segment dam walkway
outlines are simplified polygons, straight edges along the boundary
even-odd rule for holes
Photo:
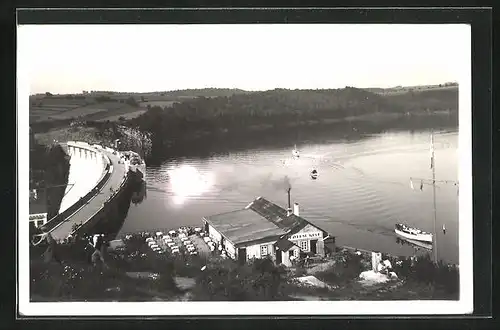
[[[105,202],[109,201],[116,194],[120,191],[126,179],[128,171],[128,165],[125,161],[120,161],[120,154],[112,149],[95,146],[90,147],[86,144],[82,144],[82,149],[86,148],[102,155],[106,164],[103,168],[102,177],[92,189],[75,203],[41,227],[43,232],[48,233],[57,241],[63,240],[75,231],[76,228],[83,225],[94,217],[104,206]],[[73,142],[72,148],[79,148],[79,145]],[[83,174],[78,180],[87,180]]]

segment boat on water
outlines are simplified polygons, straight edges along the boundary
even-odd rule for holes
[[[318,173],[316,169],[314,169],[310,172],[312,173],[310,174],[312,179],[315,179],[313,180],[317,179],[318,175]]]
[[[143,180],[145,179],[146,171],[146,164],[144,160],[142,159],[140,155],[133,151],[123,151],[121,153],[126,162],[127,160],[129,164],[129,169],[133,172],[137,173]]]
[[[422,231],[422,230],[410,227],[404,224],[396,224],[394,230],[396,234],[406,239],[415,241],[419,242],[423,242],[432,243],[433,239],[433,235],[430,233]]]
[[[295,144],[293,151],[292,149],[292,156],[296,158],[300,157],[300,153],[297,148]]]

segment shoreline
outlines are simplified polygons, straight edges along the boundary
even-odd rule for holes
[[[458,115],[452,114],[423,115],[419,116],[391,115],[383,114],[382,117],[375,115],[353,117],[341,119],[318,121],[302,124],[292,123],[276,128],[271,125],[252,125],[244,129],[229,129],[225,131],[205,131],[197,130],[182,138],[174,136],[165,136],[160,140],[153,140],[152,153],[147,161],[155,166],[163,161],[176,158],[191,157],[207,158],[214,154],[245,150],[257,149],[271,144],[280,147],[301,145],[304,136],[322,139],[356,140],[365,138],[372,134],[377,134],[394,131],[424,131],[432,129],[449,129],[458,130]]]

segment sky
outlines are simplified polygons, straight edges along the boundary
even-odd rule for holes
[[[331,24],[305,25],[280,24],[268,25],[248,25],[18,25],[18,51],[23,60],[19,62],[30,75],[30,94],[50,92],[55,94],[80,93],[84,90],[98,90],[128,92],[146,92],[198,88],[238,88],[246,90],[265,90],[278,88],[305,89],[341,88],[347,86],[364,88],[424,85],[459,81],[464,66],[469,65],[465,52],[470,46],[470,30],[468,25],[335,25]]]

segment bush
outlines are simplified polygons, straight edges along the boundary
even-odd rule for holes
[[[138,105],[137,102],[134,97],[130,96],[132,97],[129,97],[126,101],[126,103],[132,106],[136,106]]]
[[[209,265],[205,271],[203,271],[197,279],[197,284],[193,293],[196,300],[247,301],[262,301],[283,299],[285,296],[285,277],[284,279],[285,270],[280,267],[276,267],[272,261],[267,259],[257,259],[250,264],[240,265],[231,260],[222,260]]]
[[[457,266],[445,264],[441,261],[436,264],[432,261],[430,255],[427,255],[413,259],[411,258],[400,258],[391,260],[393,267],[393,269],[396,273],[400,277],[435,286],[443,289],[447,293],[454,294],[459,292],[459,271]]]

